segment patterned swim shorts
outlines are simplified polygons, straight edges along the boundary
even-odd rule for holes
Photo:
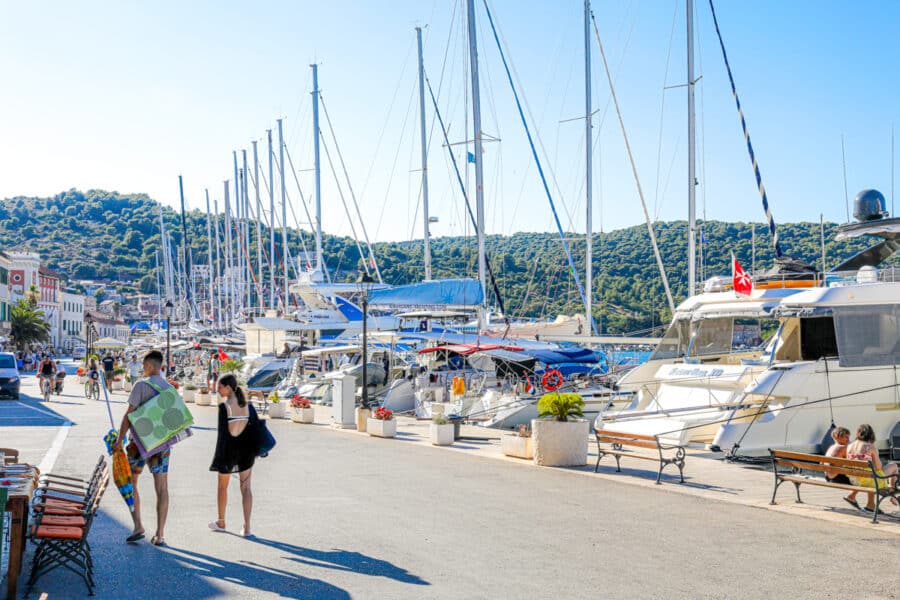
[[[153,455],[146,459],[142,458],[134,443],[132,442],[126,446],[126,454],[133,473],[137,474],[141,473],[145,465],[149,465],[151,474],[164,474],[168,472],[169,463],[171,448],[167,448],[161,452]]]

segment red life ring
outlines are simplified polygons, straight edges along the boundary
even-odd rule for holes
[[[552,369],[545,372],[541,381],[544,388],[550,391],[554,391],[560,388],[564,382],[564,378],[561,372],[555,369]]]

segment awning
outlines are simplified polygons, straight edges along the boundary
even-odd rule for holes
[[[484,294],[479,281],[471,279],[445,279],[400,286],[369,292],[369,305],[412,306],[476,306],[482,303]]]
[[[115,349],[121,349],[127,347],[127,343],[121,341],[116,339],[107,337],[108,338],[102,338],[92,343],[92,348]]]

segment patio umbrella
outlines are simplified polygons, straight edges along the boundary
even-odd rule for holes
[[[114,349],[120,349],[128,347],[126,343],[116,339],[107,337],[106,338],[102,338],[93,343],[93,348]]]
[[[101,381],[101,387],[104,391],[111,427],[108,433],[103,438],[107,448],[107,452],[111,455],[113,478],[118,489],[130,511],[134,513],[134,493],[132,473],[127,457],[123,449],[113,451],[113,447],[118,439],[118,432],[115,428],[108,395],[105,382]]]

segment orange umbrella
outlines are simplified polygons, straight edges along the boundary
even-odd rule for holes
[[[134,492],[131,468],[124,450],[121,449],[113,451],[112,449],[118,438],[118,433],[115,429],[111,429],[103,439],[112,458],[112,469],[114,481],[119,491],[126,503],[130,511],[134,513]]]

